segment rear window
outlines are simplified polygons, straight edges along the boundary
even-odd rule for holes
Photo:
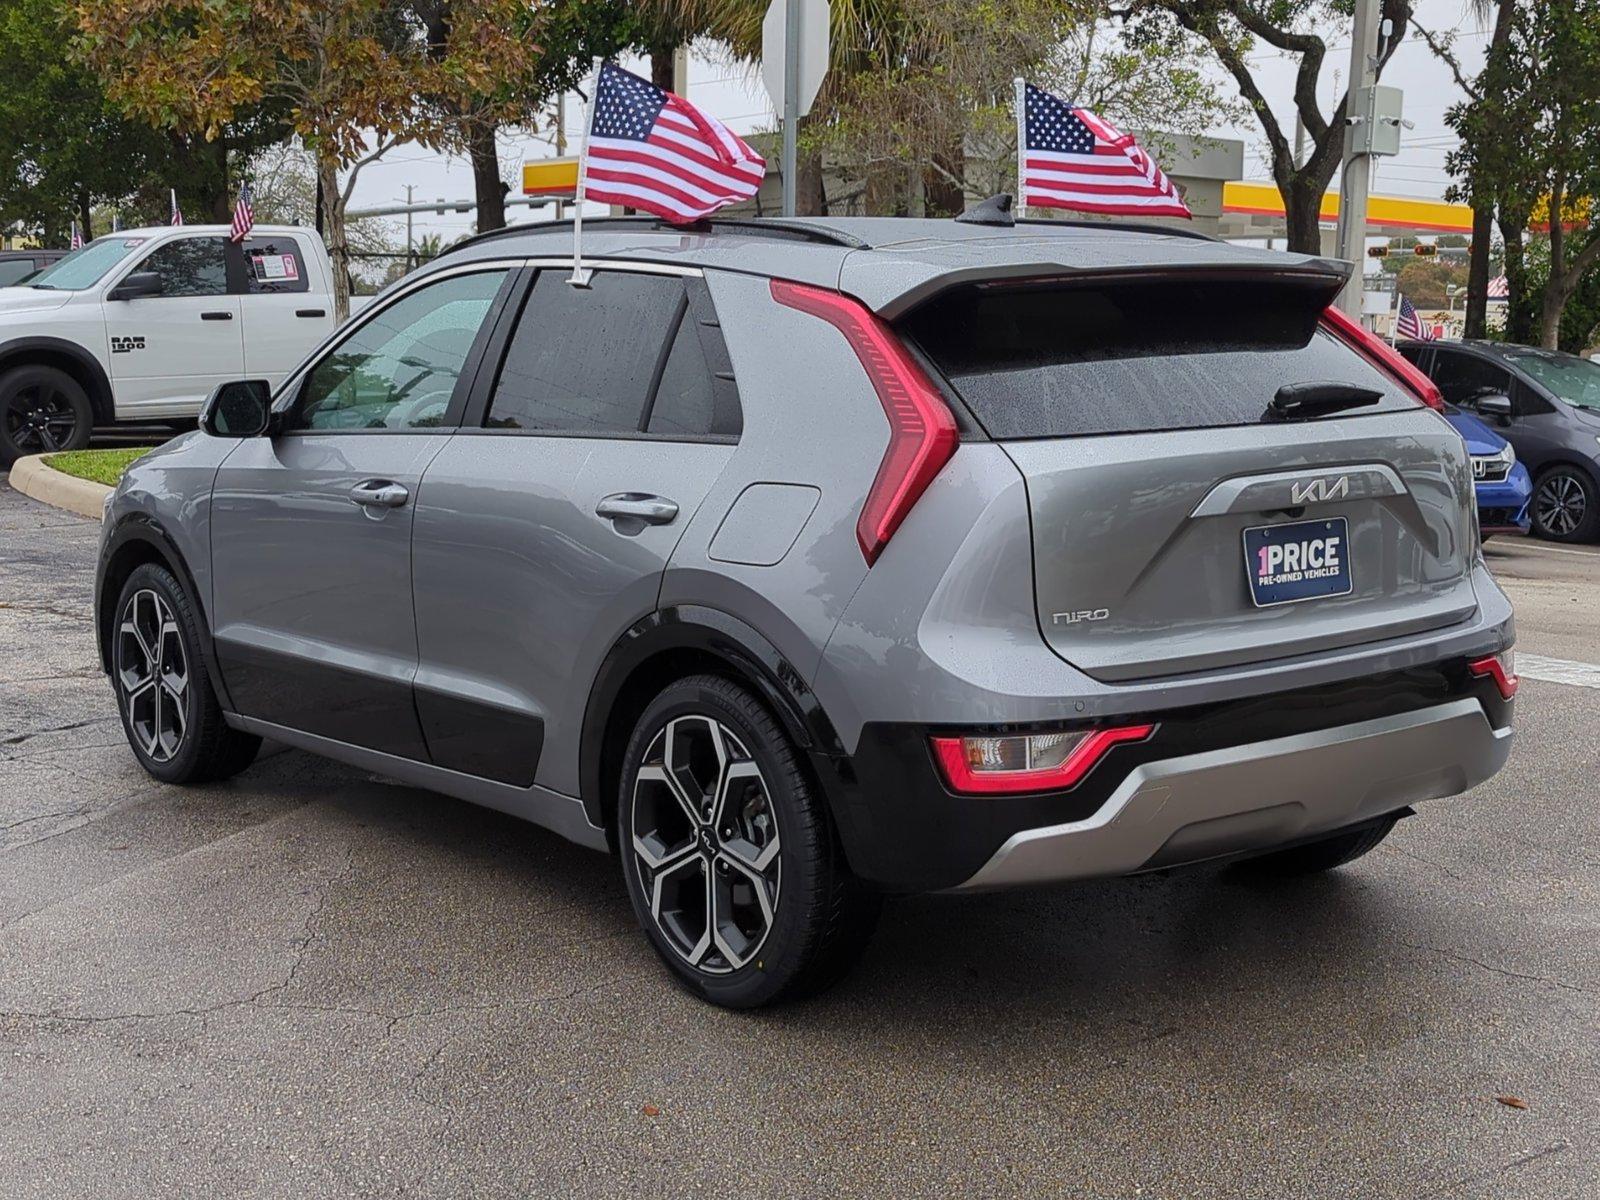
[[[900,328],[944,374],[992,438],[1013,439],[1146,432],[1259,423],[1279,387],[1291,383],[1339,382],[1382,391],[1380,404],[1334,414],[1348,417],[1417,406],[1391,378],[1317,325],[1327,294],[1319,287],[1275,281],[1165,279],[1072,285],[974,284],[943,294],[906,317]]]

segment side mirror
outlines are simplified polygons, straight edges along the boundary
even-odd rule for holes
[[[208,435],[231,438],[256,437],[267,433],[271,424],[271,389],[266,380],[244,380],[226,382],[217,386],[204,403],[199,420],[200,428]]]
[[[108,300],[129,300],[161,294],[164,289],[162,278],[157,272],[137,271],[130,274],[108,293]]]
[[[1475,402],[1475,406],[1480,414],[1491,417],[1503,422],[1509,421],[1512,415],[1512,405],[1509,397],[1502,394],[1492,393],[1478,397]]]

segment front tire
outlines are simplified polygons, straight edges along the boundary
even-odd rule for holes
[[[1311,842],[1247,859],[1235,865],[1232,869],[1240,875],[1260,879],[1284,879],[1320,873],[1337,868],[1365,855],[1381,843],[1397,823],[1398,817],[1388,817]]]
[[[1558,542],[1591,542],[1600,534],[1600,503],[1595,482],[1584,470],[1571,466],[1556,466],[1541,474],[1535,486],[1530,511],[1534,532],[1541,537]]]
[[[55,368],[41,365],[24,365],[0,375],[0,467],[10,467],[17,458],[27,455],[81,449],[88,445],[93,425],[93,410],[85,390],[67,374]]]
[[[639,922],[661,959],[687,989],[711,1003],[730,1008],[752,1008],[823,989],[847,971],[864,947],[879,911],[880,898],[850,874],[824,803],[807,779],[795,748],[778,722],[751,693],[727,679],[705,675],[687,678],[666,688],[643,712],[626,750],[617,805],[618,842],[625,882]]]
[[[201,656],[201,629],[198,614],[178,580],[162,566],[146,562],[132,571],[119,596],[112,636],[112,676],[124,730],[135,756],[146,772],[165,783],[192,784],[228,778],[246,768],[255,758],[262,739],[227,726]]]

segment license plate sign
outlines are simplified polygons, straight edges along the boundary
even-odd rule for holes
[[[1348,594],[1354,589],[1350,565],[1347,518],[1341,517],[1249,528],[1243,532],[1245,567],[1253,603],[1260,608]]]

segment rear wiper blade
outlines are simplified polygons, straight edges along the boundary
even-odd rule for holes
[[[1343,410],[1376,404],[1384,397],[1381,391],[1338,382],[1306,382],[1282,385],[1278,390],[1262,416],[1262,421],[1304,420]]]

